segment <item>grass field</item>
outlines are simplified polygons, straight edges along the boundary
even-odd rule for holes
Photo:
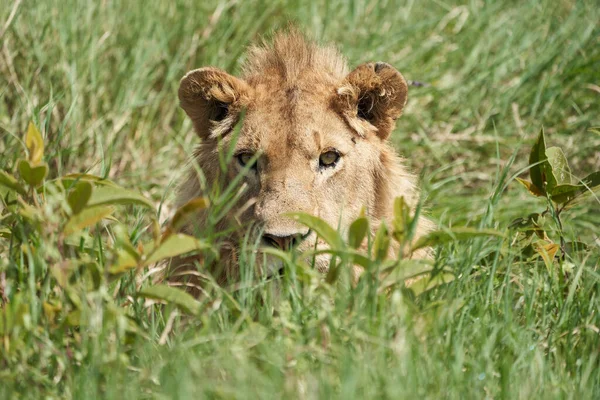
[[[600,397],[600,200],[594,195],[562,214],[564,240],[586,243],[585,251],[560,252],[549,261],[513,242],[512,220],[546,210],[547,200],[531,196],[513,178],[527,178],[528,153],[543,126],[548,146],[562,147],[577,178],[600,169],[600,7],[595,0],[470,1],[462,5],[452,1],[188,1],[0,0],[0,169],[17,176],[19,159],[28,157],[23,137],[31,120],[40,128],[45,144],[43,159],[48,165],[47,183],[71,173],[87,173],[107,178],[150,199],[160,221],[173,212],[174,189],[197,139],[176,100],[179,79],[190,69],[210,64],[237,73],[246,46],[292,21],[316,39],[336,43],[353,66],[366,61],[388,61],[410,80],[427,84],[409,88],[409,102],[392,140],[411,168],[421,174],[427,210],[441,227],[464,226],[501,231],[505,237],[480,237],[437,246],[434,268],[452,271],[453,281],[417,294],[401,286],[379,291],[377,279],[365,279],[354,289],[340,282],[331,286],[310,271],[294,271],[283,279],[280,298],[274,299],[269,282],[252,282],[232,292],[212,286],[207,297],[194,302],[192,317],[176,301],[150,306],[139,291],[152,286],[145,269],[110,270],[119,263],[118,243],[130,242],[132,248],[152,240],[154,210],[143,206],[117,206],[114,217],[66,237],[61,233],[69,213],[64,194],[48,184],[42,192],[21,195],[31,206],[25,208],[0,187],[0,398],[94,399],[239,398],[504,398],[555,398],[596,399]],[[548,238],[558,244],[557,224],[547,217]]]

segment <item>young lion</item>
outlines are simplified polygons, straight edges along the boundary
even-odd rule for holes
[[[243,225],[258,224],[262,229],[262,244],[285,250],[296,248],[300,251],[325,245],[317,239],[315,233],[284,216],[288,212],[305,212],[319,217],[344,232],[364,208],[375,229],[382,220],[391,218],[394,198],[402,196],[413,205],[419,195],[413,178],[387,141],[407,101],[407,83],[401,74],[386,62],[364,63],[348,74],[345,59],[332,47],[320,47],[297,32],[276,34],[271,44],[251,47],[243,68],[242,78],[237,78],[217,68],[205,67],[191,71],[180,81],[179,96],[181,106],[190,118],[201,141],[195,153],[195,160],[203,172],[209,188],[219,180],[229,182],[247,165],[250,169],[242,181],[246,189],[232,214],[237,214]],[[219,282],[238,278],[237,259],[240,240],[246,232],[239,228],[222,252],[220,265],[210,267]],[[179,205],[204,194],[194,167],[183,184],[178,201]],[[223,178],[219,165],[219,149],[234,147],[234,157]],[[201,213],[183,229],[189,234],[206,224],[206,214]],[[262,265],[262,273],[269,275],[281,273],[279,263],[267,257],[267,265]],[[328,271],[328,255],[316,259],[315,267],[321,272]],[[245,113],[236,143],[231,133],[244,109]],[[423,218],[419,223],[417,235],[421,235],[429,229],[429,222]],[[232,220],[219,221],[218,229],[231,228]],[[176,261],[177,269],[190,260]]]

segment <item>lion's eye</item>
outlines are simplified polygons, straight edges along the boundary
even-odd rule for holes
[[[244,167],[249,163],[251,162],[254,155],[251,153],[249,153],[245,152],[247,153],[242,153],[237,155],[238,162],[239,162],[242,167]]]
[[[338,161],[340,157],[339,151],[335,150],[331,150],[325,152],[320,155],[319,162],[320,167],[331,167],[335,166]]]

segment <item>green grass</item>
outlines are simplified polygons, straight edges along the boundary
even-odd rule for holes
[[[0,169],[13,172],[25,149],[22,137],[32,119],[43,132],[51,178],[81,171],[107,177],[125,187],[139,191],[165,210],[171,210],[175,186],[197,139],[177,103],[178,80],[190,69],[210,64],[237,73],[246,46],[292,20],[319,40],[336,42],[353,66],[370,59],[391,62],[409,79],[429,84],[410,88],[408,105],[392,140],[411,168],[422,172],[427,207],[438,224],[505,230],[514,219],[545,209],[545,201],[531,198],[512,178],[526,169],[528,152],[543,125],[548,143],[563,147],[576,177],[585,176],[600,166],[600,136],[590,129],[600,125],[600,9],[596,1],[472,1],[463,5],[440,1],[227,1],[21,1],[0,0]],[[286,276],[279,296],[272,296],[270,285],[260,281],[231,293],[212,287],[197,317],[175,316],[173,305],[147,307],[136,295],[136,277],[132,271],[115,277],[102,270],[98,285],[87,270],[78,271],[82,283],[62,291],[51,271],[62,265],[64,255],[93,258],[102,269],[113,263],[113,224],[99,224],[65,254],[57,236],[59,197],[48,194],[44,228],[33,234],[22,216],[11,222],[12,236],[0,236],[0,316],[17,315],[13,330],[0,330],[0,398],[380,398],[598,398],[600,394],[600,270],[599,251],[600,201],[593,197],[563,214],[565,237],[587,243],[589,248],[547,268],[541,260],[527,258],[505,238],[480,238],[439,246],[435,263],[454,272],[456,280],[415,297],[403,289],[378,294],[369,278],[355,288],[327,284],[309,271]],[[151,239],[151,214],[142,208],[129,206],[115,213],[134,243]],[[67,321],[77,295],[82,300],[75,328]],[[43,302],[62,307],[52,319],[44,309]],[[8,221],[7,210],[0,209],[0,223]],[[139,328],[136,334],[127,329],[129,319]]]

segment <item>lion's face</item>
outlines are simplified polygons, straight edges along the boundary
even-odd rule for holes
[[[285,249],[296,246],[301,249],[314,246],[315,235],[285,215],[290,212],[303,212],[318,216],[343,231],[359,213],[362,207],[368,205],[373,199],[373,175],[369,173],[377,161],[380,152],[377,145],[367,140],[359,140],[340,115],[330,108],[327,98],[307,94],[299,97],[293,111],[281,109],[286,99],[270,94],[268,99],[260,99],[261,94],[256,93],[257,101],[248,108],[234,151],[235,157],[230,169],[232,175],[247,170],[244,181],[247,186],[247,197],[253,199],[253,203],[242,216],[243,220],[256,222],[263,227],[263,244]]]
[[[384,179],[385,164],[391,162],[387,139],[406,101],[407,86],[403,78],[393,67],[383,63],[368,63],[349,74],[308,68],[291,76],[290,71],[269,70],[251,73],[241,80],[215,68],[204,68],[190,72],[181,82],[179,94],[182,106],[193,122],[203,141],[198,152],[198,161],[209,182],[217,179],[219,149],[234,147],[234,156],[227,172],[230,182],[237,174],[244,173],[243,183],[246,189],[239,203],[239,212],[233,212],[242,223],[254,223],[261,227],[263,245],[287,250],[291,248],[307,249],[315,246],[316,235],[286,215],[291,212],[305,212],[319,217],[344,232],[364,208],[369,216],[376,217],[386,205],[377,203],[387,189],[378,182]],[[232,132],[243,111],[244,116],[237,138]],[[327,271],[326,259],[317,261],[317,268]]]

